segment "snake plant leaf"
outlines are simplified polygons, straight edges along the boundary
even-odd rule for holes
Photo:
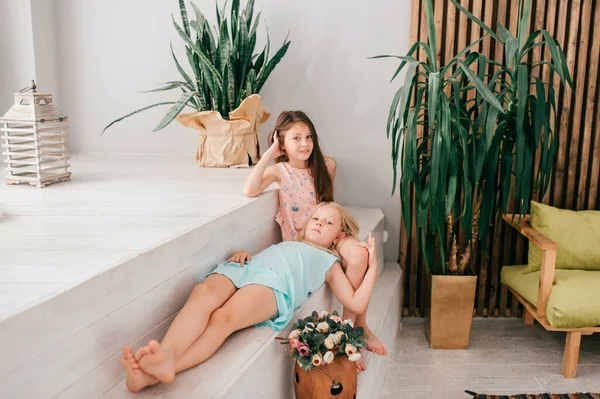
[[[162,129],[174,120],[188,103],[192,96],[197,94],[193,92],[187,92],[182,94],[178,101],[174,104],[154,130],[154,132],[158,131]]]
[[[182,22],[183,29],[187,36],[191,38],[191,34],[190,27],[187,14],[187,11],[184,0],[179,0],[179,5]]]
[[[231,26],[232,32],[236,32],[238,29],[238,22],[239,14],[240,0],[234,0],[232,1],[231,12]]]
[[[170,47],[170,48],[173,59],[180,74],[184,79],[187,83],[189,85],[194,88],[194,82],[189,76],[183,69],[177,59],[175,55],[173,49],[172,44],[171,42]]]
[[[253,69],[254,69],[258,72],[260,72],[264,64],[266,48],[266,44],[265,46],[263,49],[263,50],[255,61]]]
[[[252,26],[249,31],[251,36],[256,34],[257,29],[259,24],[260,18],[262,12],[259,12],[256,17]]]
[[[155,107],[165,105],[175,104],[175,102],[162,102],[154,104],[153,104],[139,109],[125,115],[113,121],[104,128],[101,134],[102,134],[109,128],[115,124],[127,118],[136,114]]]
[[[201,11],[198,7],[194,2],[190,2],[191,5],[194,10],[196,19],[196,26],[201,28],[203,27],[206,20],[206,19]]]
[[[223,85],[223,81],[217,70],[206,56],[198,46],[187,36],[185,34],[173,18],[173,23],[176,29],[176,30],[190,48],[197,54],[200,61],[200,67],[207,82],[210,88],[213,93],[220,93]]]
[[[275,54],[271,60],[269,60],[267,64],[261,72],[258,78],[257,86],[256,90],[258,94],[268,78],[277,65],[285,55],[288,49],[291,42],[286,39],[282,46]]]
[[[175,89],[182,88],[186,91],[193,91],[193,89],[185,82],[166,82],[165,86],[155,89],[154,89],[143,91],[143,93],[159,92],[172,90]]]
[[[248,24],[250,24],[253,19],[254,6],[255,0],[248,0],[246,7],[244,11],[245,18]],[[247,29],[250,30],[250,26],[247,26]]]
[[[230,41],[227,23],[227,19],[224,19],[221,24],[220,33],[219,43],[216,52],[216,57],[217,63],[216,68],[220,71],[221,76],[225,76],[226,72],[226,67],[228,63],[229,59],[231,55],[231,43]]]

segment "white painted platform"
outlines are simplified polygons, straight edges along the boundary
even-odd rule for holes
[[[0,341],[7,343],[0,351],[0,396],[10,398],[84,398],[129,396],[122,385],[123,373],[118,363],[119,350],[126,344],[138,346],[152,339],[160,339],[195,284],[219,262],[241,247],[255,253],[280,239],[279,229],[273,219],[277,208],[276,190],[271,190],[252,200],[241,195],[241,186],[250,170],[204,169],[197,167],[191,157],[157,156],[97,156],[73,157],[73,182],[50,186],[40,190],[29,186],[0,186],[0,200],[7,204],[7,212],[0,222]],[[253,376],[244,371],[252,359],[263,359],[260,348],[269,348],[269,339],[273,334],[267,329],[249,329],[232,337],[213,359],[181,376],[180,382],[167,387],[158,386],[137,397],[189,397],[190,392],[202,392],[202,397],[229,397],[234,392],[250,385],[260,390]],[[383,255],[383,215],[380,210],[350,209],[361,223],[361,236],[374,230]],[[325,289],[312,298],[316,307],[333,301]],[[285,380],[277,380],[281,389],[290,389]],[[371,312],[384,316],[389,310]]]
[[[240,193],[249,169],[204,169],[196,166],[192,156],[128,156],[88,155],[73,157],[73,178],[71,182],[52,185],[40,190],[29,185],[7,186],[0,176],[0,200],[7,205],[6,213],[0,221],[0,321],[7,318],[122,263],[144,251],[242,206],[266,199],[248,199]],[[276,196],[272,188],[271,201]]]

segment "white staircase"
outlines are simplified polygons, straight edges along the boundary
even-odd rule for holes
[[[202,170],[189,177],[189,185],[179,184],[171,190],[172,199],[180,201],[177,205],[162,201],[143,204],[167,211],[170,205],[177,219],[194,206],[189,197],[204,198],[208,186],[213,199],[227,196],[227,212],[198,221],[152,246],[102,270],[52,297],[42,298],[34,305],[0,321],[0,390],[0,398],[158,398],[293,398],[292,373],[293,363],[275,337],[288,335],[290,326],[278,335],[268,328],[250,328],[234,334],[213,357],[206,362],[177,376],[176,381],[168,386],[160,384],[132,396],[124,386],[124,372],[119,363],[122,346],[129,345],[136,349],[152,339],[161,340],[176,313],[183,305],[192,289],[216,264],[241,248],[255,253],[280,240],[279,228],[273,219],[278,205],[276,191],[269,191],[252,200],[234,197],[244,177],[240,171],[228,172],[228,177],[236,173],[236,181],[223,185],[211,170]],[[380,273],[369,308],[368,324],[392,352],[400,317],[400,269],[397,264],[386,263]],[[50,204],[49,212],[62,212],[54,203],[53,193],[65,195],[86,207],[80,212],[126,212],[122,208],[90,208],[90,202],[96,201],[101,189],[91,177],[86,182],[91,198],[76,197],[82,188],[71,186],[42,193],[23,191],[25,200],[8,195],[10,209],[15,210],[14,201],[26,204],[18,210],[23,215],[42,211],[40,206]],[[366,359],[369,370],[359,376],[359,398],[376,398],[383,381],[386,365],[392,354],[380,358],[368,352]],[[360,237],[363,241],[372,231],[378,243],[379,264],[383,266],[383,213],[377,209],[348,208],[361,225]],[[342,309],[325,285],[298,310],[297,317],[304,317],[313,311]],[[171,176],[161,176],[158,167],[151,176],[146,170],[150,162],[144,161],[140,166],[139,182],[158,181],[158,185],[171,181]],[[136,189],[125,183],[127,177],[118,185],[132,202]],[[73,237],[78,247],[88,239],[84,235],[98,233],[81,230],[81,237]],[[127,212],[140,211],[136,199]],[[132,241],[128,232],[120,238],[120,243]],[[199,177],[205,182],[190,192]],[[192,212],[202,214],[202,206]],[[80,190],[69,194],[71,187]],[[120,165],[117,173],[127,169]]]

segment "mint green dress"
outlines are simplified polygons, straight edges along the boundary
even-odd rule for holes
[[[308,296],[320,288],[325,281],[325,274],[338,259],[333,255],[305,243],[293,241],[287,241],[269,247],[252,257],[251,261],[245,262],[243,267],[237,262],[222,262],[209,274],[219,274],[228,277],[238,289],[248,285],[255,284],[266,286],[273,289],[277,302],[278,316],[273,319],[256,325],[257,326],[269,326],[276,331],[280,331],[291,321],[294,311],[305,302]]]

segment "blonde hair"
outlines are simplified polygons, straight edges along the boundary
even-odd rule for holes
[[[298,236],[298,241],[302,242],[330,253],[341,259],[341,256],[335,248],[335,243],[329,248],[322,247],[311,242],[305,239],[305,234],[308,223],[311,219],[317,210],[324,206],[332,206],[338,211],[341,221],[340,231],[338,235],[343,233],[347,236],[358,236],[359,224],[351,214],[342,206],[334,202],[321,202],[313,209]]]

